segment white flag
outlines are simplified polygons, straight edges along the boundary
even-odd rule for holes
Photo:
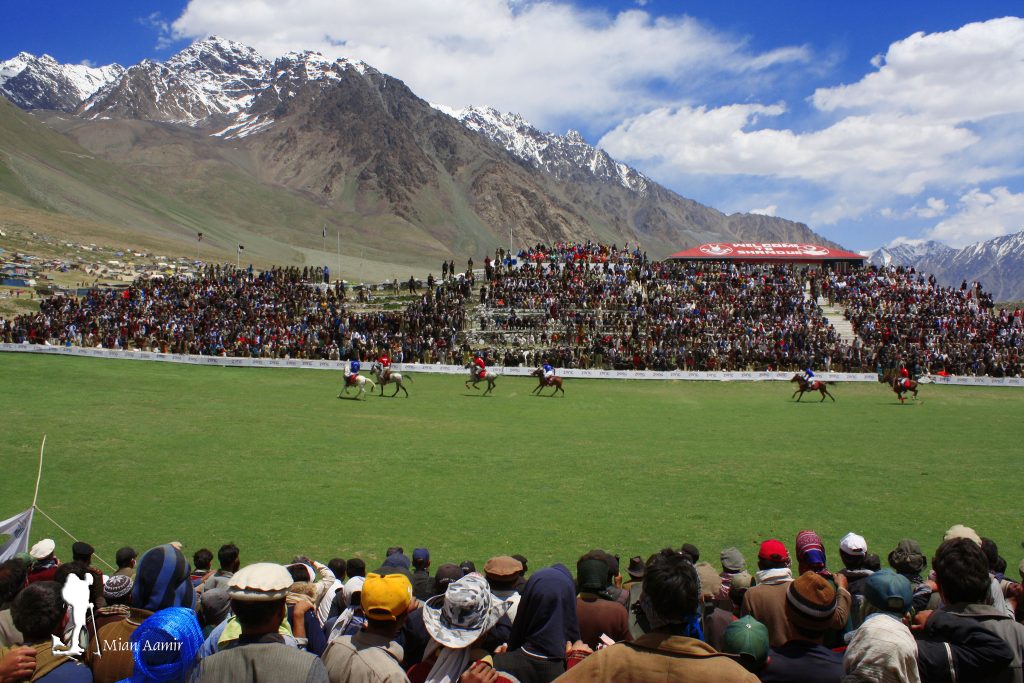
[[[27,551],[34,508],[29,509],[6,520],[0,521],[0,535],[6,535],[10,537],[0,545],[0,563],[13,558],[15,554]]]

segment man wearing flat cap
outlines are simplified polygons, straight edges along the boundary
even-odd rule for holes
[[[227,644],[217,653],[204,658],[200,664],[198,679],[199,683],[274,681],[280,683],[327,683],[328,679],[323,663],[316,656],[287,645],[278,631],[286,614],[286,597],[293,580],[287,569],[280,565],[269,563],[257,563],[245,567],[233,574],[228,587],[232,609],[241,627],[241,635],[236,641]]]
[[[39,581],[52,581],[60,562],[55,556],[55,542],[51,539],[43,539],[31,547],[29,553],[33,562],[28,578],[28,583],[33,583]]]
[[[510,607],[506,613],[510,621],[514,621],[521,596],[516,587],[523,575],[523,564],[512,556],[497,556],[488,559],[484,566],[484,574],[493,595],[509,603]]]

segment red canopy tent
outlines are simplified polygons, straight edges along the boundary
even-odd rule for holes
[[[845,262],[860,265],[866,260],[865,256],[840,249],[812,244],[786,243],[709,243],[670,255],[669,259],[686,260],[760,262],[812,263],[833,262]]]

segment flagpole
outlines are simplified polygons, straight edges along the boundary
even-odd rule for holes
[[[240,245],[236,245],[236,270],[240,269],[240,252],[241,250]]]
[[[341,268],[340,245],[340,228],[337,232],[337,253],[338,263],[337,278],[340,279]]]
[[[32,505],[32,508],[36,508],[41,479],[43,464],[43,459],[46,439],[46,435],[44,433],[40,450],[38,471]]]

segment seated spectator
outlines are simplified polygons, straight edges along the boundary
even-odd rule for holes
[[[239,549],[233,542],[221,546],[218,552],[218,560],[221,566],[214,574],[206,576],[197,590],[201,592],[218,588],[227,589],[234,572],[238,571],[240,566]]]
[[[18,593],[11,607],[14,625],[23,635],[25,645],[35,649],[35,668],[30,677],[32,681],[46,683],[90,683],[93,679],[88,668],[73,658],[53,652],[53,636],[63,637],[63,628],[67,607],[61,595],[62,586],[52,581],[36,581]]]
[[[724,639],[725,633],[729,626],[739,618],[744,597],[751,584],[751,577],[746,571],[731,574],[731,586],[725,599],[719,598],[714,601],[715,608],[705,620],[705,631],[706,641],[717,650],[724,651],[725,643]]]
[[[182,607],[194,609],[196,602],[196,594],[190,580],[190,566],[181,551],[172,544],[165,544],[146,551],[139,559],[136,569],[136,576],[132,589],[131,611],[123,618],[111,621],[98,631],[99,655],[91,651],[86,655],[96,683],[113,683],[131,675],[133,664],[132,653],[129,643],[132,634],[145,619],[155,612],[168,607]]]
[[[137,552],[131,547],[126,546],[117,550],[115,557],[115,562],[118,568],[113,575],[122,575],[132,577],[134,573],[134,568],[136,564]]]
[[[212,631],[230,616],[230,594],[227,590],[219,588],[204,592],[200,605],[200,623],[203,633],[204,641]]]
[[[212,570],[211,565],[213,558],[212,552],[206,548],[201,548],[193,554],[193,561],[194,567],[190,577],[193,586],[198,587]]]
[[[318,657],[286,644],[279,631],[286,614],[286,595],[293,582],[291,575],[283,566],[270,563],[255,563],[233,573],[228,588],[231,599],[231,608],[241,628],[240,637],[223,646],[220,651],[201,660],[197,678],[199,683],[274,681],[278,683],[325,683],[328,679],[324,665]]]
[[[788,552],[784,544],[776,539],[770,539],[761,544],[758,555],[758,571],[755,576],[755,585],[746,591],[740,615],[750,615],[768,628],[772,646],[782,646],[790,637],[791,633],[785,613],[786,598],[789,585],[793,580]]]
[[[899,541],[895,549],[890,552],[887,558],[889,564],[893,570],[907,578],[915,589],[924,582],[921,572],[926,568],[927,562],[919,544],[916,540],[907,538]]]
[[[757,679],[729,656],[717,652],[701,640],[699,586],[697,571],[689,559],[681,554],[660,554],[648,564],[643,584],[643,594],[640,602],[646,634],[632,643],[617,643],[588,656],[568,670],[558,681],[657,683],[671,680],[757,683]]]
[[[531,576],[522,594],[517,617],[514,623],[506,652],[494,655],[493,660],[495,670],[509,674],[524,683],[548,683],[565,673],[566,644],[578,642],[580,635],[576,612],[576,595],[572,577],[565,565],[557,564],[537,571]]]
[[[51,539],[43,539],[31,547],[29,553],[33,561],[27,580],[31,583],[38,581],[52,581],[60,562],[55,555],[55,542]]]
[[[409,607],[413,599],[411,582],[402,574],[379,575],[371,572],[365,579],[361,593],[362,608],[367,620],[362,630],[351,636],[342,636],[331,641],[324,653],[323,658],[331,683],[341,683],[370,680],[394,683],[401,683],[409,681],[402,667],[404,656],[403,647],[394,641],[402,627]]]
[[[1022,664],[1024,660],[1024,626],[1015,621],[1004,612],[991,604],[991,579],[988,562],[979,544],[967,537],[954,537],[940,545],[936,552],[933,563],[938,589],[944,603],[941,609],[952,614],[977,620],[985,628],[1002,638],[1013,654],[1013,660],[1010,666],[1013,680],[1019,681],[1023,679]]]
[[[333,558],[328,562],[327,566],[335,578],[333,582],[331,582],[317,608],[317,618],[322,626],[329,618],[338,616],[345,607],[342,603],[334,601],[340,592],[343,596],[343,590],[346,577],[346,561],[341,558]]]
[[[437,594],[434,579],[430,575],[429,571],[430,563],[430,557],[429,550],[425,548],[418,548],[413,551],[412,564],[414,568],[412,580],[414,596],[420,600],[425,600]]]
[[[131,577],[124,574],[115,574],[109,578],[103,586],[103,593],[106,605],[95,609],[96,622],[95,627],[97,632],[106,624],[128,618],[131,610],[132,591],[134,583]]]
[[[723,634],[723,646],[719,651],[737,656],[742,666],[749,671],[756,674],[764,667],[770,650],[768,630],[765,626],[748,615],[730,623]]]
[[[507,614],[510,621],[514,621],[521,596],[516,587],[523,574],[523,566],[521,562],[510,556],[496,556],[488,559],[484,566],[484,575],[489,585],[491,593],[508,604]]]
[[[0,647],[10,647],[24,642],[22,635],[13,624],[10,607],[15,597],[27,584],[28,571],[30,564],[21,559],[15,558],[3,563],[0,567]]]
[[[470,574],[450,584],[445,594],[433,597],[424,604],[423,613],[425,626],[431,638],[421,662],[410,669],[409,678],[412,683],[440,683],[444,681],[457,681],[473,662],[488,656],[488,651],[479,647],[488,633],[507,612],[510,604],[492,594],[486,580],[478,574]]]
[[[921,680],[917,663],[917,646],[913,636],[903,619],[912,608],[912,588],[908,579],[887,569],[871,574],[864,587],[865,615],[862,624],[853,634],[843,658],[844,683],[898,681],[917,683]]]
[[[131,640],[134,656],[134,667],[131,681],[166,681],[170,683],[185,683],[192,680],[192,674],[197,661],[197,654],[203,640],[199,624],[193,610],[179,607],[162,609],[149,617],[133,632]]]
[[[628,613],[625,607],[609,594],[608,565],[604,559],[589,552],[580,558],[577,564],[577,583],[579,591],[576,602],[576,609],[580,633],[580,639],[590,647],[595,649],[603,642],[603,638],[609,638],[615,642],[631,639],[628,627]]]
[[[809,572],[790,582],[786,591],[784,612],[793,637],[783,645],[771,647],[767,663],[758,675],[763,683],[838,683],[843,675],[843,656],[829,649],[822,644],[825,634],[830,629],[838,604],[837,592],[826,579],[815,573]]]

